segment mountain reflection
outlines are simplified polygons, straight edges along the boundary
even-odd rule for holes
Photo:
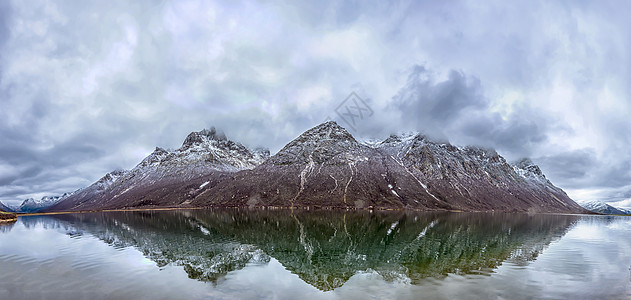
[[[160,267],[170,264],[182,266],[191,279],[214,282],[229,272],[243,268],[248,264],[265,264],[273,257],[292,273],[296,274],[304,281],[324,291],[340,287],[355,273],[366,271],[379,273],[386,280],[406,279],[414,284],[427,277],[441,277],[449,274],[488,273],[505,261],[522,264],[535,259],[550,242],[563,236],[579,218],[575,216],[458,213],[299,211],[239,210],[194,210],[180,211],[115,212],[61,215],[53,217],[64,224],[71,236],[79,236],[85,232],[95,236],[114,247],[135,247]]]
[[[0,222],[0,233],[5,233],[10,232],[13,227],[15,224],[15,222],[11,222],[7,223],[3,222]]]

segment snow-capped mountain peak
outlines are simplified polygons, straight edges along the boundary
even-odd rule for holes
[[[593,212],[604,214],[611,214],[622,215],[631,214],[631,210],[621,208],[617,208],[610,205],[601,201],[596,200],[592,201],[588,201],[579,203],[582,207]]]
[[[214,126],[209,129],[204,129],[200,131],[196,132],[192,132],[188,135],[183,144],[183,147],[188,146],[192,146],[197,144],[201,144],[208,143],[212,141],[227,141],[226,135],[222,132],[218,132]]]
[[[305,132],[288,144],[288,146],[293,145],[302,145],[306,144],[310,145],[324,141],[333,141],[340,142],[357,143],[354,137],[344,128],[339,125],[334,121],[328,121],[310,129]]]
[[[65,193],[60,196],[45,196],[39,199],[31,198],[25,199],[19,207],[14,211],[22,213],[35,212],[51,206],[65,199],[72,194],[69,193]]]
[[[546,177],[538,166],[532,162],[532,160],[528,158],[523,158],[515,163],[513,165],[515,169],[520,175],[524,176],[528,175],[525,173],[530,173],[534,175],[543,179],[547,178]]]
[[[211,127],[211,129],[204,129],[200,131],[190,133],[185,140],[182,147],[171,151],[158,147],[130,172],[135,174],[142,169],[141,173],[148,174],[157,172],[156,176],[161,177],[169,174],[184,173],[198,174],[204,170],[216,170],[233,171],[252,168],[260,164],[269,157],[269,150],[262,148],[254,150],[250,150],[241,144],[232,141],[226,138],[224,134]]]
[[[298,164],[314,162],[318,163],[326,161],[346,161],[344,153],[348,153],[367,146],[360,144],[349,132],[334,121],[328,121],[308,130],[293,140],[284,147],[271,159],[272,163],[281,165],[298,163]],[[332,160],[335,157],[339,159]]]

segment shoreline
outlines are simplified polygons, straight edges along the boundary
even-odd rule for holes
[[[21,216],[34,216],[57,215],[81,213],[114,212],[154,211],[166,211],[189,210],[220,209],[236,209],[259,210],[283,210],[320,211],[392,211],[415,212],[440,213],[448,212],[449,213],[494,213],[517,214],[530,214],[534,215],[541,214],[565,215],[608,216],[630,216],[628,215],[609,215],[594,213],[576,213],[576,214],[564,212],[534,212],[536,213],[515,211],[474,211],[452,210],[426,210],[403,208],[353,208],[331,207],[284,207],[278,206],[260,207],[256,206],[252,207],[246,206],[241,207],[239,206],[230,207],[224,206],[208,206],[206,207],[164,207],[142,208],[129,208],[115,209],[93,210],[71,211],[49,212],[21,213],[10,213],[16,216],[15,220]]]
[[[13,213],[5,212],[0,212],[0,224],[11,223],[16,222],[18,218],[17,214]]]

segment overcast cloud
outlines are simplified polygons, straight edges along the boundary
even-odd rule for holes
[[[631,10],[629,1],[484,1],[336,1],[299,4],[274,1],[0,1],[0,200],[5,202],[68,192],[92,183],[108,171],[119,168],[130,169],[157,146],[176,149],[189,132],[216,125],[232,139],[250,146],[266,146],[274,152],[302,132],[330,117],[339,120],[334,109],[354,90],[375,112],[358,123],[352,134],[374,139],[398,131],[417,130],[461,145],[470,144],[492,147],[510,160],[530,156],[555,184],[566,190],[574,200],[600,199],[631,208],[631,85],[631,21],[626,13]]]

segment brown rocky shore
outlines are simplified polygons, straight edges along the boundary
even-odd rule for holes
[[[17,221],[17,215],[13,214],[14,213],[0,212],[0,223],[9,223]]]

